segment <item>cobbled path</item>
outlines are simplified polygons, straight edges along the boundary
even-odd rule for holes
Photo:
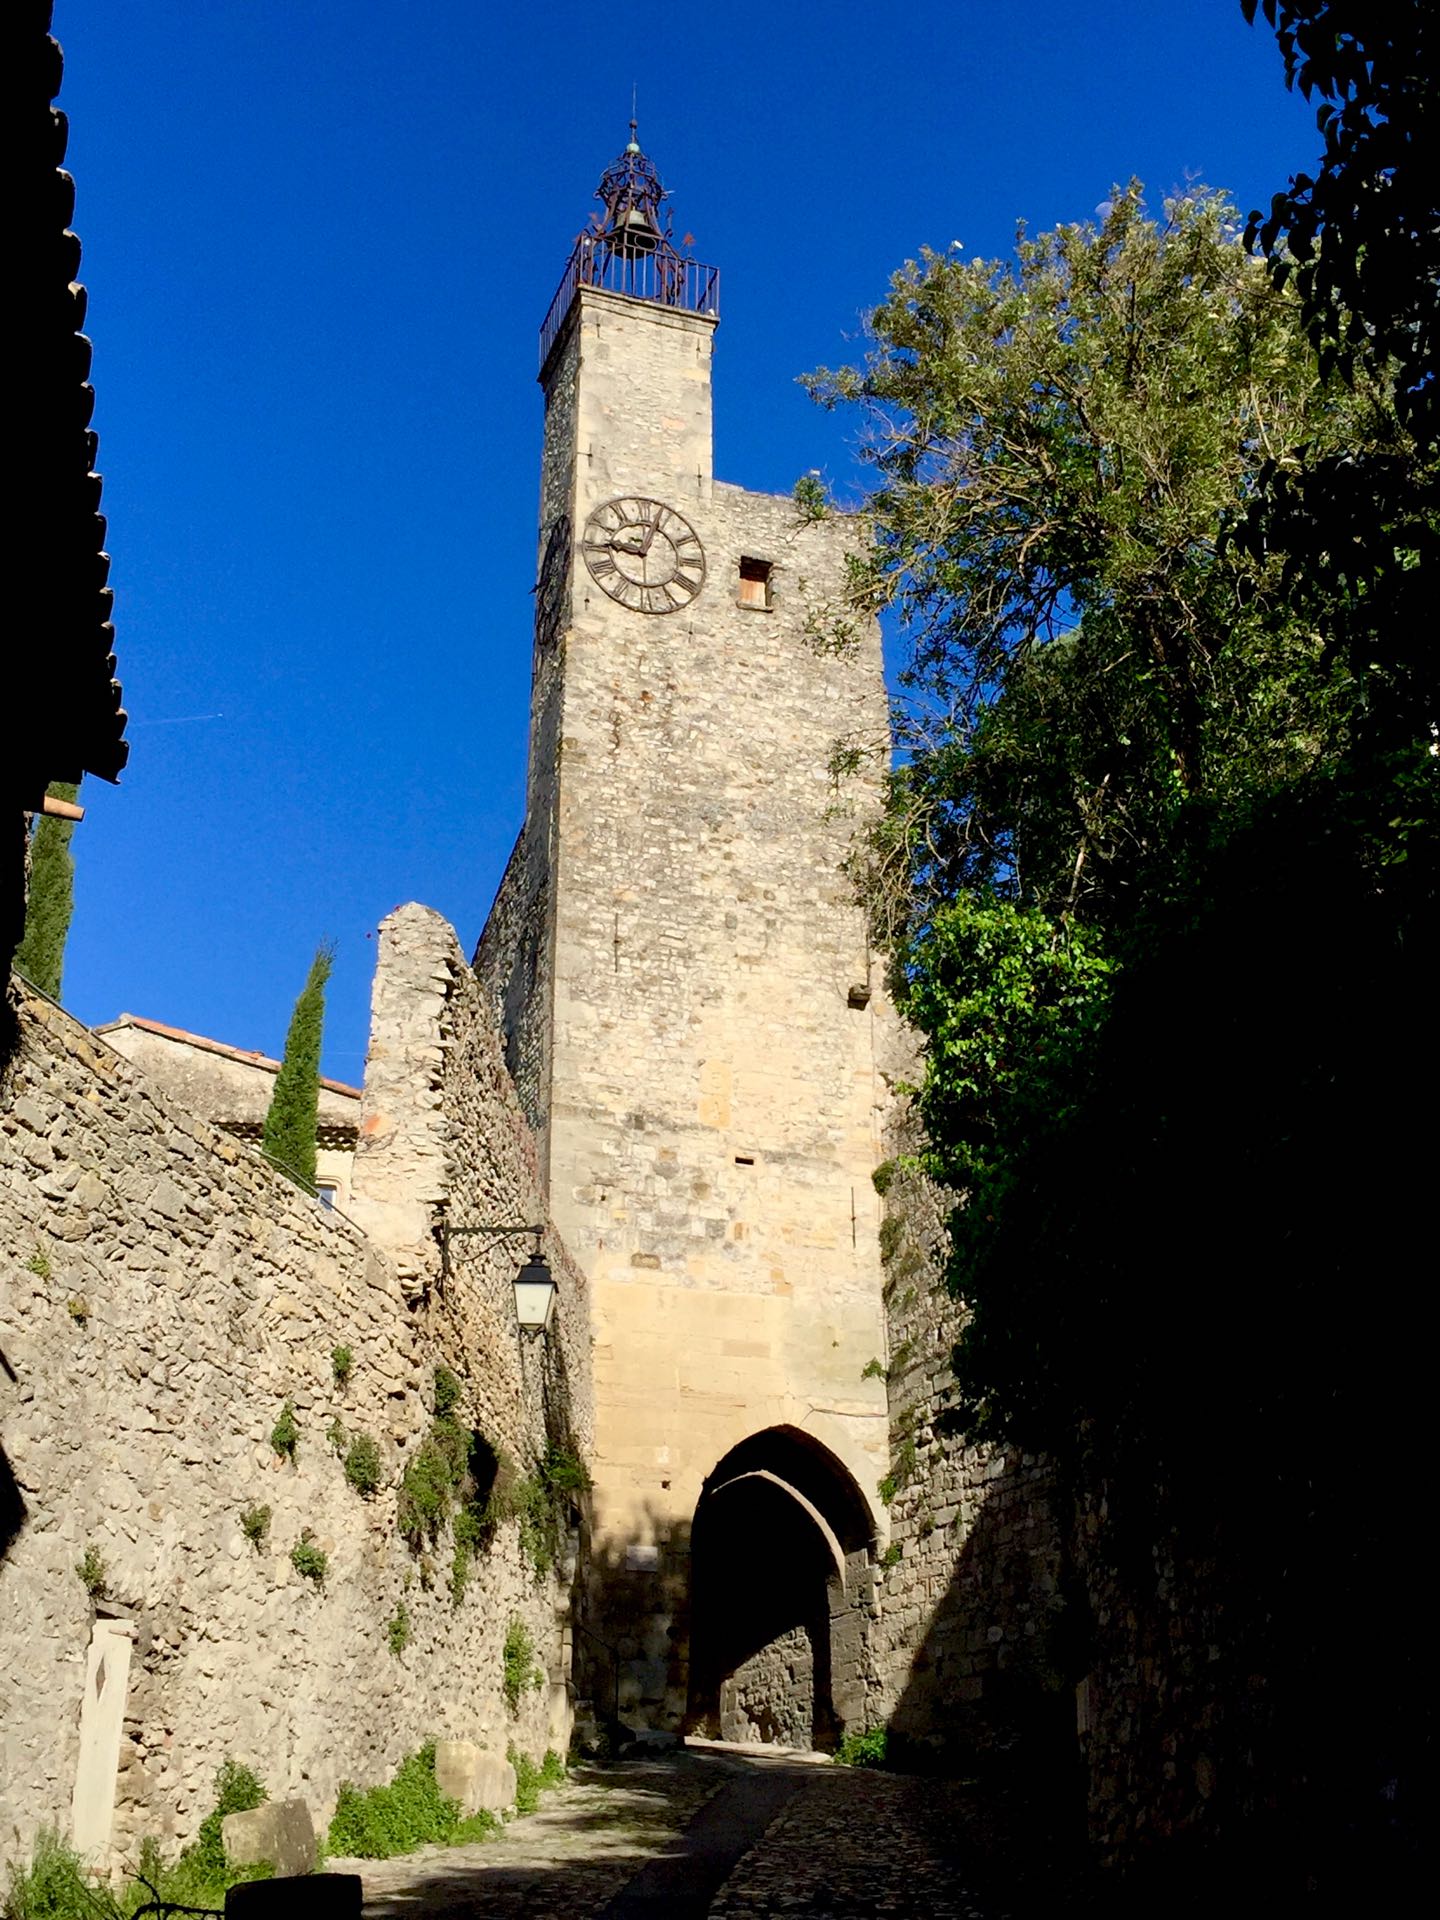
[[[433,1846],[384,1862],[331,1858],[327,1870],[361,1874],[365,1920],[438,1920],[451,1916],[491,1920],[585,1920],[601,1911],[650,1860],[674,1849],[684,1829],[728,1777],[681,1754],[662,1763],[629,1763],[606,1771],[581,1769],[566,1786],[545,1794],[539,1811],[506,1827],[503,1833],[486,1843],[449,1848]]]
[[[963,1883],[939,1836],[948,1830],[946,1784],[830,1767],[804,1786],[761,1839],[738,1863],[707,1910],[714,1920],[765,1920],[769,1916],[805,1916],[807,1920],[909,1920],[1000,1920]]]
[[[388,1862],[331,1860],[330,1869],[362,1874],[366,1920],[651,1920],[800,1920],[1004,1920],[1003,1909],[983,1904],[963,1883],[953,1785],[831,1767],[811,1756],[699,1742],[670,1757],[578,1772],[566,1786],[544,1797],[540,1812],[515,1822],[491,1842],[458,1848],[431,1848]]]

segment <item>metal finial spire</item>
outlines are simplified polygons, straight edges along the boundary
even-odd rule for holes
[[[629,122],[630,140],[624,151],[637,154],[641,152],[637,136],[638,121],[637,116],[637,99],[638,89],[637,85],[632,83],[632,114]]]

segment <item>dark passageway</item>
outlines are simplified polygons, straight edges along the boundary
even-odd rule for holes
[[[730,1452],[709,1477],[696,1510],[693,1534],[689,1727],[693,1732],[726,1739],[832,1750],[854,1712],[863,1657],[864,1598],[868,1596],[873,1528],[868,1510],[851,1476],[826,1448],[793,1428],[776,1428],[757,1434]]]

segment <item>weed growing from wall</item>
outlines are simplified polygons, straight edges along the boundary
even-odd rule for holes
[[[512,1714],[518,1713],[521,1700],[527,1690],[540,1691],[545,1683],[545,1673],[536,1661],[534,1644],[526,1624],[517,1617],[512,1619],[507,1632],[502,1653],[502,1689]]]
[[[347,1446],[348,1436],[344,1426],[337,1415],[331,1422],[326,1431],[327,1442],[337,1457],[343,1457]]]
[[[269,1505],[252,1505],[239,1512],[239,1521],[244,1535],[257,1554],[262,1550],[270,1529],[272,1511]]]
[[[345,1455],[344,1470],[347,1481],[361,1495],[368,1498],[379,1489],[382,1479],[382,1465],[378,1443],[368,1434],[361,1433],[354,1436]]]
[[[813,472],[798,479],[793,490],[792,497],[801,524],[811,524],[825,519],[830,511],[823,482]]]
[[[341,1785],[327,1840],[329,1854],[381,1860],[412,1851],[421,1845],[446,1842],[460,1823],[457,1802],[441,1794],[434,1774],[434,1746],[431,1742],[401,1762],[390,1785],[361,1791],[348,1782]]]
[[[436,1419],[443,1420],[449,1417],[460,1402],[463,1394],[462,1383],[456,1374],[442,1363],[436,1366],[434,1373],[434,1408]]]
[[[287,1459],[294,1465],[298,1446],[299,1430],[292,1401],[287,1400],[270,1436],[270,1443],[277,1456]]]
[[[454,1547],[450,1585],[452,1604],[457,1610],[463,1601],[468,1582],[471,1560],[484,1541],[484,1522],[471,1506],[459,1509],[455,1516],[453,1533]]]
[[[583,1462],[575,1455],[552,1443],[531,1476],[518,1476],[509,1458],[502,1455],[484,1518],[491,1526],[514,1520],[518,1523],[520,1547],[539,1578],[550,1570],[559,1552],[574,1501],[591,1483]]]
[[[855,1767],[882,1768],[886,1763],[887,1733],[882,1725],[859,1731],[846,1732],[834,1755],[834,1761],[838,1764]]]
[[[416,1451],[403,1473],[398,1497],[396,1520],[397,1530],[416,1551],[425,1539],[435,1540],[449,1515],[454,1495],[454,1484],[450,1459],[431,1437],[427,1437]]]
[[[486,1530],[493,1524],[486,1504],[500,1461],[481,1434],[468,1430],[454,1415],[463,1393],[462,1383],[448,1367],[440,1365],[434,1374],[435,1410],[430,1429],[404,1471],[397,1501],[396,1526],[415,1553],[428,1541],[433,1545],[453,1513],[455,1521],[455,1551],[451,1580],[452,1599],[458,1607],[464,1595],[471,1557],[483,1543]]]
[[[75,1571],[85,1589],[92,1599],[102,1596],[106,1590],[108,1575],[104,1559],[96,1546],[91,1543],[86,1545],[82,1558],[75,1565]]]
[[[42,1280],[49,1281],[52,1277],[52,1266],[48,1256],[43,1250],[37,1247],[25,1264],[26,1270]]]
[[[331,1352],[333,1378],[336,1385],[343,1391],[349,1381],[353,1367],[353,1357],[351,1348],[347,1345],[336,1345]]]
[[[318,1587],[324,1583],[328,1569],[328,1556],[313,1544],[308,1528],[292,1548],[290,1558],[297,1572],[304,1578],[311,1581]]]
[[[398,1658],[409,1644],[411,1637],[411,1621],[403,1600],[397,1604],[395,1612],[387,1623],[387,1641],[391,1654]]]
[[[66,1302],[67,1311],[72,1320],[81,1328],[85,1327],[90,1317],[90,1307],[86,1297],[82,1295],[73,1295]]]
[[[537,1811],[541,1792],[565,1784],[568,1775],[564,1762],[555,1750],[547,1749],[542,1762],[537,1764],[512,1743],[507,1749],[507,1757],[516,1774],[516,1812],[522,1815]]]

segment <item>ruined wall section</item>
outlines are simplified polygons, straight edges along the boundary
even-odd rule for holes
[[[410,1263],[418,1316],[438,1342],[454,1336],[467,1354],[507,1350],[516,1363],[506,1370],[506,1407],[489,1406],[495,1436],[521,1466],[533,1465],[552,1444],[585,1458],[594,1444],[588,1285],[547,1220],[539,1155],[508,1073],[483,984],[466,961],[453,930],[437,912],[412,903],[388,915],[380,931],[353,1206],[355,1217],[379,1242]],[[559,1288],[550,1330],[543,1340],[517,1333],[513,1275],[537,1242],[475,1229],[544,1224],[541,1245]],[[406,1208],[395,1205],[395,1194],[416,1196]]]
[[[562,1372],[574,1429],[583,1434],[585,1397],[568,1376],[584,1344],[563,1319],[543,1367],[520,1353],[498,1273],[460,1273],[442,1298],[406,1305],[429,1270],[413,1233],[401,1237],[407,1277],[374,1241],[167,1096],[57,1008],[26,996],[0,1102],[0,1431],[11,1506],[0,1572],[0,1660],[7,1696],[0,1745],[0,1823],[24,1847],[42,1823],[69,1832],[76,1793],[81,1699],[98,1603],[133,1641],[127,1699],[107,1780],[115,1785],[114,1845],[130,1858],[145,1834],[171,1848],[193,1835],[227,1755],[256,1767],[274,1796],[301,1794],[324,1820],[345,1777],[370,1785],[435,1735],[542,1750],[567,1732],[566,1562],[538,1582],[511,1522],[498,1528],[455,1606],[447,1528],[417,1556],[396,1531],[397,1482],[432,1421],[434,1367],[442,1360],[464,1380],[463,1417],[523,1458],[546,1431],[544,1396]],[[473,1072],[484,1045],[475,1031],[451,1057],[472,1080],[465,1123],[487,1146],[468,1153],[497,1219],[540,1217],[534,1154],[493,1046],[489,1074]],[[511,1713],[502,1692],[502,1644],[513,1619],[526,1623],[548,1682]],[[369,1499],[351,1487],[327,1432],[333,1423],[378,1442],[383,1484]],[[410,1123],[424,1198],[446,1193],[447,1160]],[[288,1403],[299,1432],[293,1463],[277,1455],[270,1436]],[[302,1540],[327,1557],[323,1582],[305,1579],[290,1557]],[[94,1601],[75,1571],[90,1547],[104,1569]],[[257,1550],[247,1539],[240,1514],[269,1508],[269,1526]],[[441,1076],[418,1096],[459,1119]],[[350,1348],[350,1378],[337,1383],[332,1353]],[[467,1159],[458,1124],[447,1139],[452,1159]],[[105,1764],[85,1791],[108,1791]],[[391,1651],[397,1619],[408,1644]]]
[[[882,1356],[889,1400],[891,1461],[882,1493],[889,1500],[890,1532],[874,1641],[878,1718],[887,1721],[895,1748],[963,1749],[1069,1713],[1068,1679],[1056,1667],[1055,1642],[1061,1611],[1062,1544],[1054,1472],[1045,1460],[1014,1450],[974,1445],[946,1430],[944,1415],[955,1394],[950,1354],[962,1328],[962,1309],[943,1287],[947,1198],[905,1164],[919,1140],[909,1102],[897,1095],[886,1140],[892,1154],[878,1176],[885,1193],[884,1255],[888,1353]],[[896,1052],[895,1077],[909,1080],[916,1069]]]

